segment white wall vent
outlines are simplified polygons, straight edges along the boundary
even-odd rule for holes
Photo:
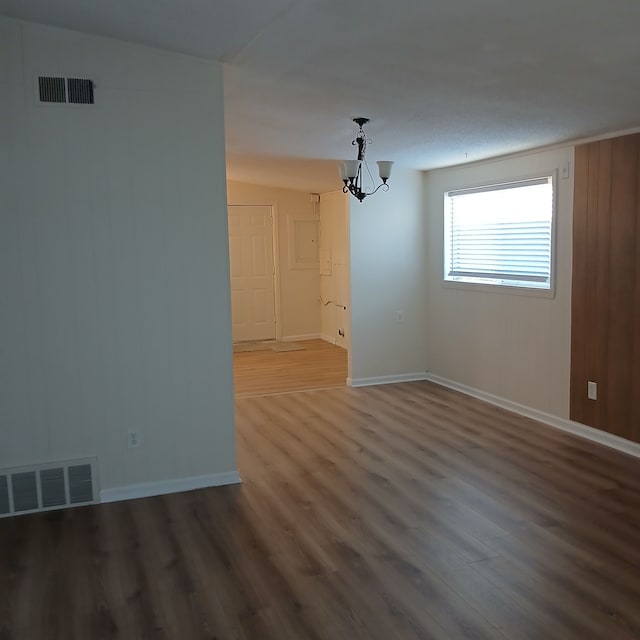
[[[0,470],[0,518],[9,516],[89,504],[98,502],[97,458]]]
[[[73,77],[53,76],[38,76],[37,89],[37,98],[39,103],[78,104],[90,105],[94,104],[94,84],[93,80]]]

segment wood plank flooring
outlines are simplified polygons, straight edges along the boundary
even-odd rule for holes
[[[348,351],[319,339],[299,342],[305,350],[287,352],[261,351],[233,353],[235,394],[237,398],[243,397],[305,390],[344,387],[346,383]]]
[[[237,403],[238,456],[243,485],[0,520],[0,639],[33,640],[123,638],[250,640],[392,640],[396,639],[629,640],[640,638],[640,461],[425,381],[359,389],[346,388],[239,399]]]

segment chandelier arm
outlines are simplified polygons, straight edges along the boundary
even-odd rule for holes
[[[384,183],[380,183],[376,189],[370,192],[365,192],[367,196],[375,194],[378,190],[382,189],[383,191],[387,191],[389,190],[389,186],[388,184],[383,182]]]
[[[380,189],[385,192],[389,190],[389,185],[387,182],[383,182],[377,187],[376,192],[379,188]]]
[[[390,187],[387,183],[380,183],[376,189],[372,191],[363,191],[355,181],[354,183],[346,183],[343,187],[343,193],[350,193],[360,201],[364,200],[365,197],[375,194],[379,190],[388,191]]]

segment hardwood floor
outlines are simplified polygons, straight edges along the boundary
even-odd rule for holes
[[[299,342],[305,349],[298,351],[285,352],[263,351],[234,353],[234,385],[236,398],[258,395],[264,395],[314,389],[322,389],[345,386],[347,375],[347,360],[348,354],[346,350],[319,339]]]
[[[419,382],[358,389],[346,388],[240,399],[237,403],[238,454],[242,485],[0,520],[0,638],[32,640],[122,638],[285,640],[430,639],[630,640],[640,638],[640,461],[430,383]]]

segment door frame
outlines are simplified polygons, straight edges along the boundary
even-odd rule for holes
[[[280,218],[278,212],[278,208],[276,203],[271,203],[264,206],[269,206],[271,210],[272,233],[274,272],[274,302],[275,324],[275,334],[277,342],[282,340],[282,324],[281,319],[282,315],[281,302],[281,279],[280,256]]]

